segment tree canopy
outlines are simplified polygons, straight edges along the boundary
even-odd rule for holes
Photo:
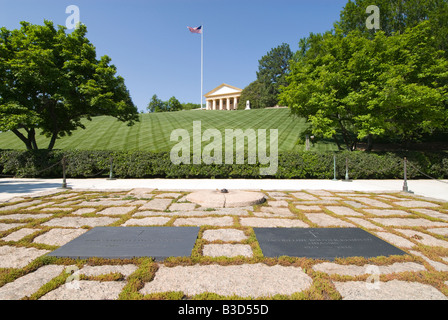
[[[417,138],[424,134],[447,126],[448,61],[443,52],[437,49],[435,38],[429,21],[425,21],[412,28],[408,27],[404,33],[396,32],[389,36],[383,31],[377,31],[371,40],[355,30],[346,34],[340,29],[320,35],[314,35],[302,42],[298,61],[292,63],[290,75],[288,77],[289,85],[283,88],[281,95],[281,103],[291,108],[291,112],[307,118],[316,136],[337,138],[341,136],[347,149],[354,150],[359,139],[391,135],[400,138],[404,141]]]
[[[177,98],[173,96],[167,101],[163,101],[155,94],[154,94],[151,99],[152,100],[148,103],[147,110],[150,112],[163,112],[178,111],[183,110],[185,105],[185,109],[191,109],[196,105],[190,104],[183,104],[179,102]]]
[[[259,65],[257,75],[257,79],[248,86],[242,92],[238,108],[240,109],[244,108],[247,100],[250,100],[251,104],[251,108],[259,108],[272,107],[278,104],[278,100],[279,88],[287,84],[286,80],[286,76],[289,71],[289,63],[293,56],[292,52],[288,44],[284,43],[272,49],[259,60]]]
[[[335,27],[339,29],[346,35],[350,32],[356,30],[367,37],[373,38],[376,30],[366,28],[366,8],[370,5],[375,4],[380,10],[380,28],[388,37],[397,32],[403,33],[407,28],[414,27],[424,21],[429,21],[435,38],[435,44],[440,50],[448,51],[448,45],[447,41],[448,33],[448,0],[377,0],[373,2],[369,0],[349,0],[340,13],[340,20],[335,23]]]
[[[109,115],[131,125],[138,120],[138,112],[125,85],[123,78],[116,75],[117,70],[115,66],[110,64],[111,60],[107,55],[97,59],[95,48],[86,37],[87,31],[86,25],[82,25],[67,35],[65,27],[61,26],[56,29],[51,21],[44,21],[44,25],[34,25],[27,22],[21,22],[21,28],[10,31],[3,27],[0,31],[0,130],[13,132],[23,141],[28,149],[38,149],[35,136],[38,129],[51,140],[47,149],[53,149],[57,138],[70,134],[78,128],[85,128],[81,121],[84,117],[90,120],[92,116]]]

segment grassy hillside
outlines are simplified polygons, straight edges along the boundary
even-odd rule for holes
[[[140,121],[131,127],[111,117],[103,116],[93,118],[92,121],[85,121],[86,129],[78,129],[69,137],[59,138],[55,145],[55,149],[106,150],[133,150],[156,151],[169,151],[176,143],[169,140],[172,131],[180,128],[187,129],[192,137],[193,121],[201,121],[202,131],[211,128],[220,129],[224,142],[224,135],[225,129],[278,129],[279,139],[278,147],[279,151],[300,150],[304,148],[303,143],[297,145],[300,134],[306,127],[305,120],[290,116],[289,109],[255,109],[251,110],[223,111],[182,111],[167,113],[141,114]],[[11,132],[0,133],[0,149],[25,149],[24,144]],[[337,150],[336,146],[332,143],[323,141],[315,144],[312,150]],[[50,140],[38,134],[37,141],[39,148],[45,148]],[[203,147],[209,143],[204,141]]]

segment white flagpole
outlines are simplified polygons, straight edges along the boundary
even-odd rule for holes
[[[201,104],[201,111],[203,108],[203,43],[204,27],[202,23],[201,28],[201,100],[200,98]]]

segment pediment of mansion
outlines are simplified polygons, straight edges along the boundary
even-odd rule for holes
[[[224,83],[204,95],[206,99],[206,110],[236,110],[237,108],[238,102],[241,95],[242,89],[237,88],[233,86]]]

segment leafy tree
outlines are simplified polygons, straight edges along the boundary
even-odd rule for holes
[[[147,107],[147,110],[150,112],[163,112],[165,109],[165,104],[162,100],[158,98],[156,94],[154,94],[151,99]]]
[[[442,50],[447,51],[448,47],[447,39],[448,35],[448,1],[444,0],[377,0],[373,2],[369,0],[349,0],[343,9],[340,14],[340,20],[334,24],[346,35],[352,31],[357,30],[366,36],[372,39],[376,30],[366,28],[366,19],[368,16],[365,9],[370,5],[375,4],[380,10],[380,28],[385,34],[389,36],[396,32],[403,33],[407,28],[415,26],[424,21],[429,20],[436,40],[435,45]]]
[[[162,101],[162,100],[158,98],[156,94],[154,94],[149,103],[147,107],[148,111],[151,112],[161,112],[178,111],[183,109],[183,105],[173,96],[167,101]]]
[[[425,21],[413,28],[409,28],[403,33],[395,33],[388,37],[384,31],[377,32],[372,40],[354,31],[346,35],[336,27],[336,32],[328,32],[322,35],[316,35],[300,44],[309,48],[300,48],[299,59],[291,65],[291,71],[288,77],[289,85],[281,90],[281,103],[290,107],[292,113],[308,118],[314,135],[328,138],[341,136],[347,149],[354,150],[359,139],[368,138],[371,147],[373,137],[392,135],[406,141],[418,138],[423,134],[445,127],[447,123],[448,62],[443,53],[435,48],[430,21]],[[339,147],[341,142],[337,140]]]
[[[182,110],[182,106],[180,102],[179,102],[174,96],[170,98],[167,103],[167,110],[170,111],[177,111]]]
[[[278,104],[279,87],[287,84],[286,76],[289,70],[289,63],[293,56],[292,52],[288,44],[284,43],[279,46],[270,50],[268,53],[259,60],[259,66],[257,74],[257,81],[262,86],[257,85],[260,97],[257,103],[262,107],[272,107]]]
[[[48,149],[53,149],[57,138],[69,135],[78,128],[85,128],[81,121],[84,117],[90,120],[92,116],[109,115],[131,125],[138,120],[138,112],[124,83],[124,79],[116,74],[116,67],[110,64],[111,59],[106,55],[97,60],[95,48],[86,37],[87,29],[84,24],[69,34],[65,34],[66,28],[61,26],[56,29],[51,21],[44,21],[44,25],[33,25],[27,22],[21,22],[21,28],[10,31],[3,27],[0,31],[0,131],[11,131],[23,141],[28,149],[38,149],[35,137],[38,129],[46,136],[50,138]]]
[[[260,82],[261,81],[255,80],[242,90],[240,98],[238,104],[237,108],[240,109],[245,109],[246,107],[246,101],[249,100],[251,104],[250,106],[254,109],[258,108],[262,108],[265,106],[263,105],[262,105],[264,85]]]

